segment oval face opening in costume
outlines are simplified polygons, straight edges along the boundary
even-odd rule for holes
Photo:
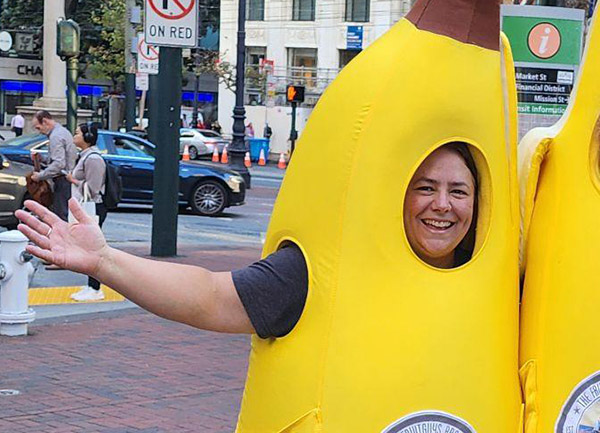
[[[473,253],[475,228],[477,221],[477,202],[478,186],[476,166],[467,144],[460,142],[453,142],[442,146],[429,155],[418,168],[410,181],[404,204],[404,225],[408,241],[415,254],[422,260],[432,266],[445,269],[457,267],[469,261]]]

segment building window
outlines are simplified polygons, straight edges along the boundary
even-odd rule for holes
[[[295,84],[302,85],[309,87],[316,87],[317,71],[317,49],[309,48],[288,48],[288,74],[292,79]]]
[[[349,62],[361,52],[361,50],[339,50],[339,68],[341,69],[345,67]]]
[[[370,0],[346,0],[345,21],[350,22],[368,22],[370,18]]]
[[[264,0],[247,0],[246,14],[247,20],[252,21],[264,21]]]
[[[265,59],[266,55],[266,47],[250,46],[246,48],[245,88],[245,105],[264,105],[265,93],[265,87],[266,83],[264,74],[260,71],[261,60]]]
[[[258,68],[260,64],[260,61],[266,57],[266,47],[250,46],[246,46],[246,65]]]
[[[315,0],[293,0],[293,14],[292,19],[295,21],[315,21]]]

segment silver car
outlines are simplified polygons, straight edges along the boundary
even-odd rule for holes
[[[183,154],[185,145],[187,144],[191,161],[202,155],[209,155],[213,153],[216,145],[220,155],[225,147],[228,145],[229,141],[224,138],[217,132],[210,130],[186,128],[180,128],[180,154]]]

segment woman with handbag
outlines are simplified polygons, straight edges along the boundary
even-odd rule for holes
[[[107,215],[107,210],[103,202],[102,194],[105,190],[105,180],[106,164],[97,147],[98,131],[96,126],[88,123],[78,125],[73,138],[74,143],[81,151],[77,164],[71,174],[67,174],[66,179],[72,183],[72,196],[78,200],[87,213],[93,216],[101,227]],[[104,299],[104,295],[97,280],[88,276],[88,285],[70,296],[74,301],[91,301]]]

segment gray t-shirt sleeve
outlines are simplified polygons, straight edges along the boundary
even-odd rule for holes
[[[233,271],[232,276],[236,290],[259,337],[263,338],[282,337],[289,333],[294,327],[300,318],[305,304],[308,291],[308,273],[305,259],[300,249],[295,244],[289,244],[280,250],[257,262],[245,268]]]

